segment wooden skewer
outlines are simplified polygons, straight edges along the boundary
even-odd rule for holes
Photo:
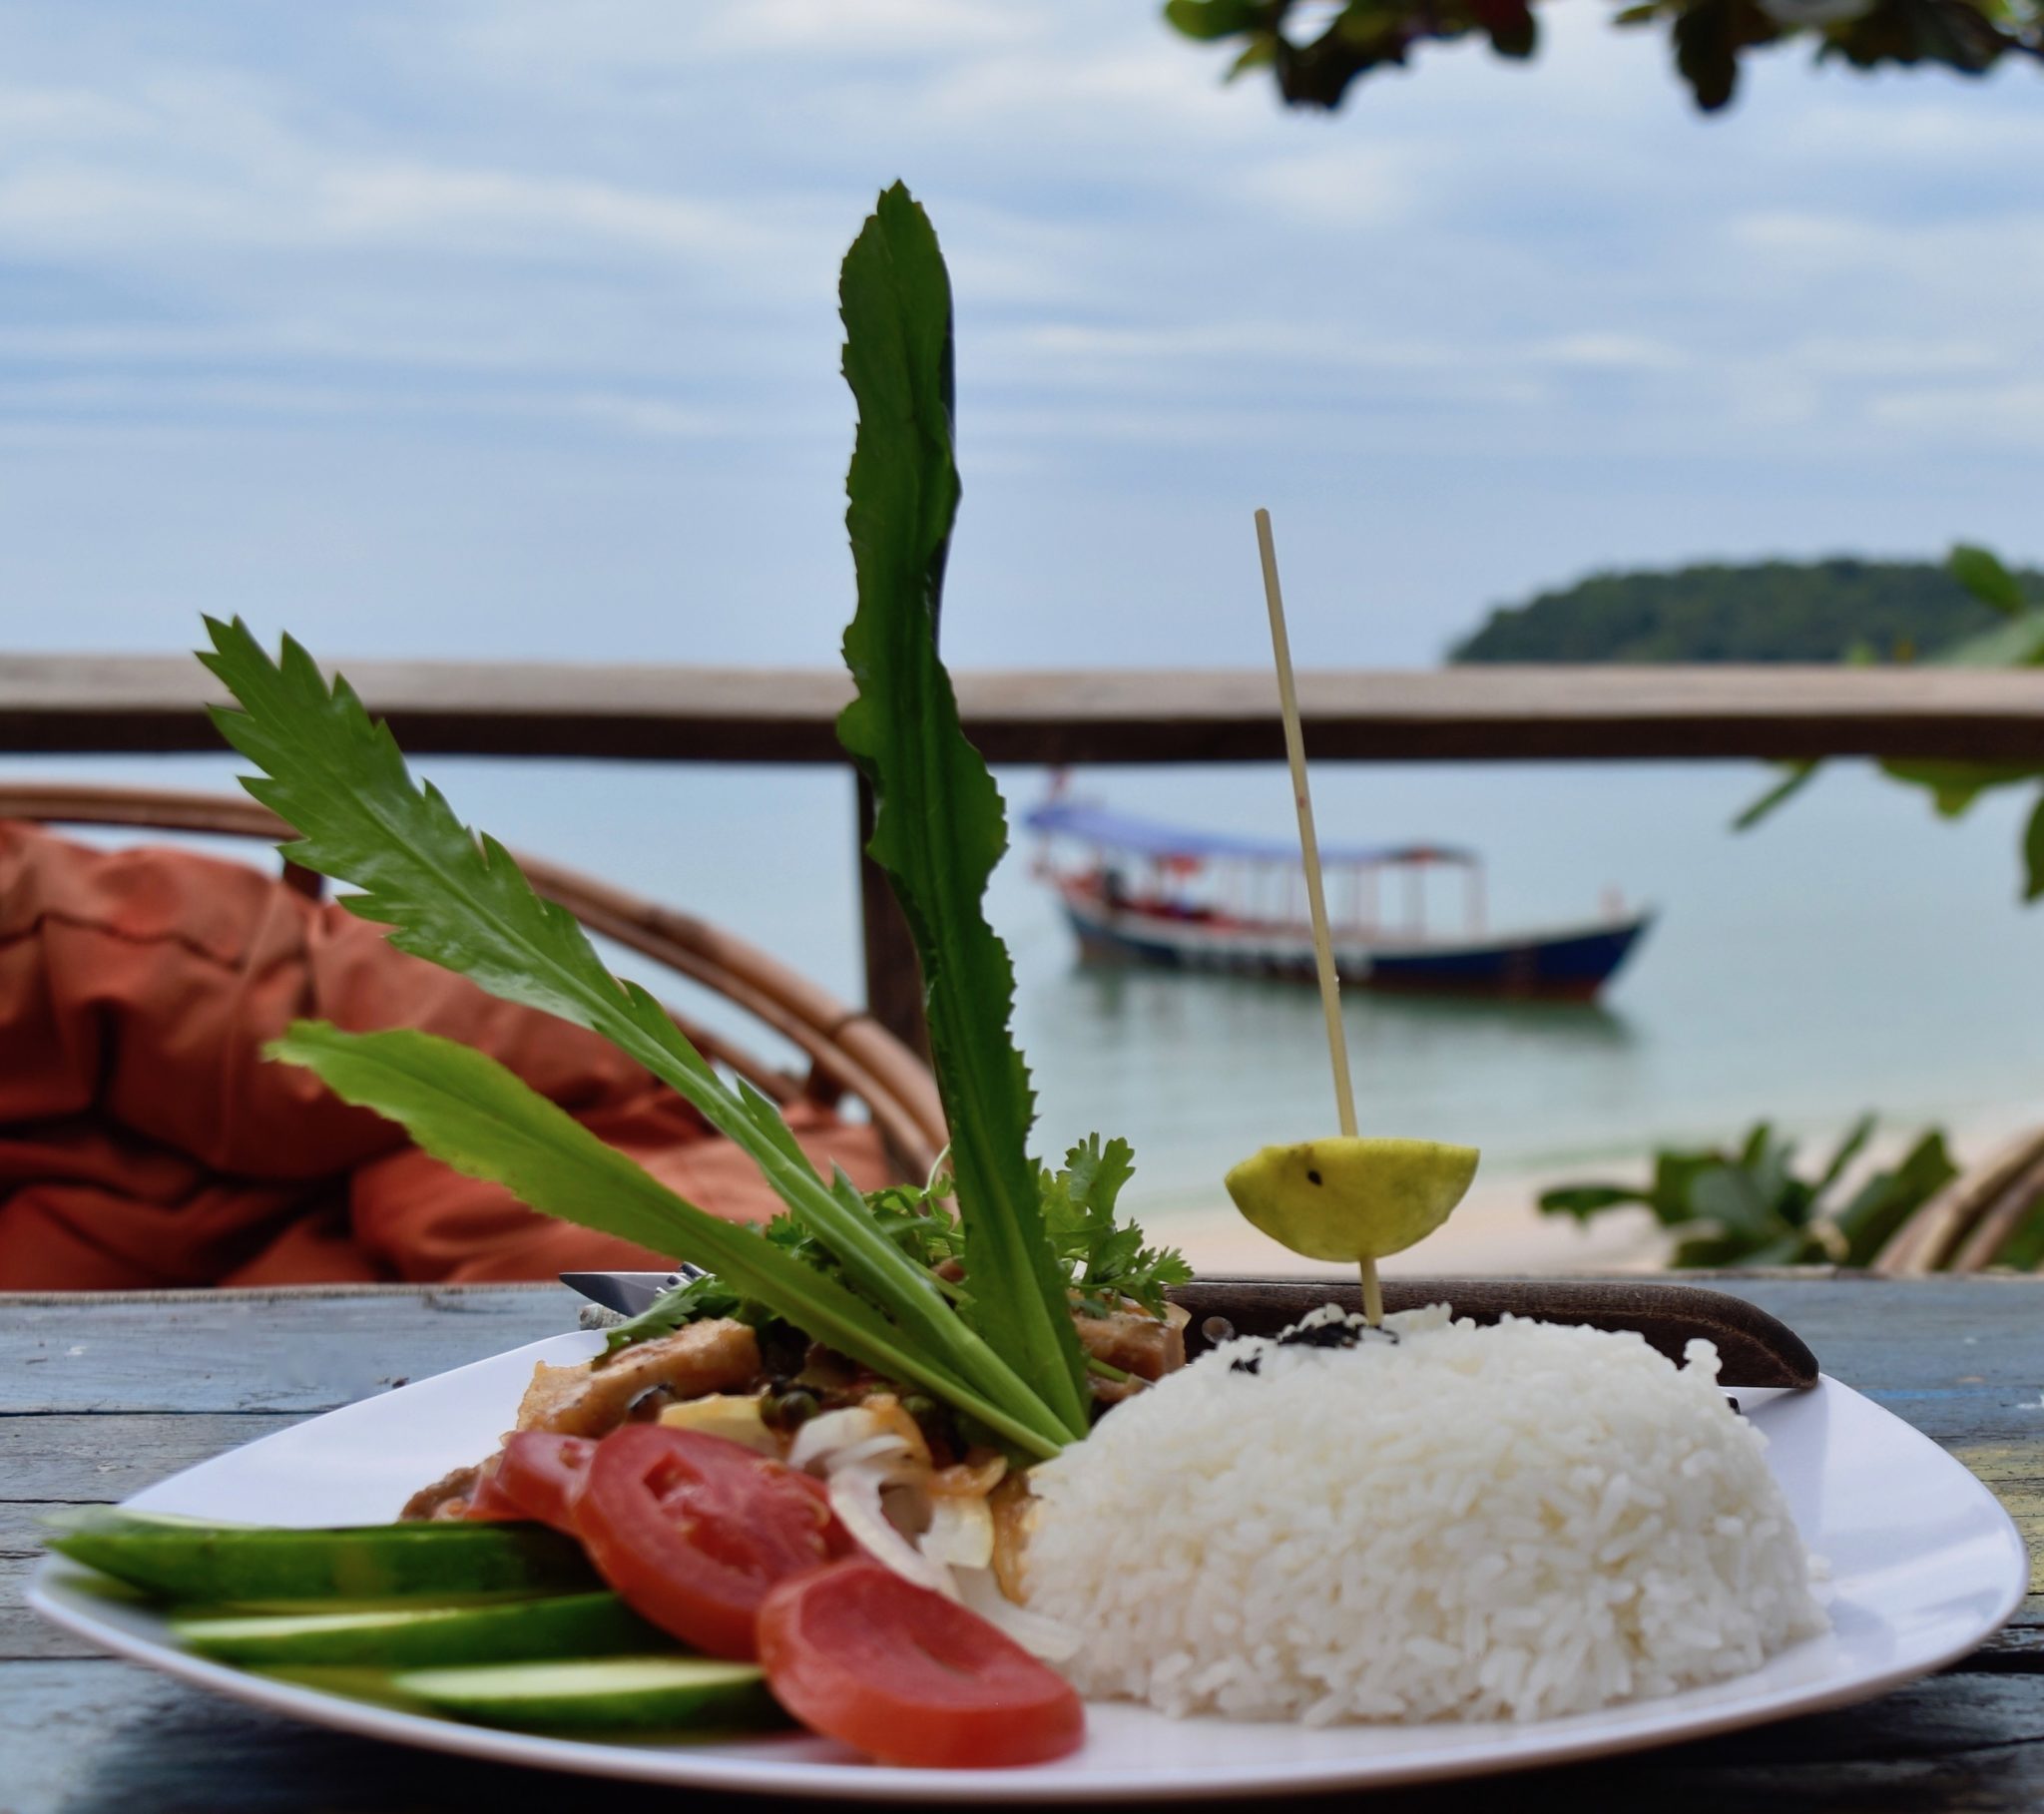
[[[1278,685],[1286,749],[1294,793],[1321,1004],[1325,1021],[1340,1132],[1347,1138],[1358,1134],[1345,1034],[1339,1007],[1339,989],[1307,777],[1300,722],[1270,515],[1260,507],[1255,515]],[[1382,1296],[1374,1258],[1362,1255],[1359,1262],[1364,1312],[1370,1326],[1380,1325],[1383,1313]]]

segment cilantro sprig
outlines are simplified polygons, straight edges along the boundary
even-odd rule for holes
[[[1193,1270],[1177,1249],[1148,1246],[1140,1225],[1115,1219],[1117,1196],[1134,1171],[1130,1143],[1094,1134],[1068,1151],[1063,1169],[1039,1171],[1039,1197],[1050,1249],[1073,1303],[1088,1314],[1103,1315],[1130,1300],[1155,1316],[1165,1313],[1167,1287],[1190,1281]],[[934,1283],[957,1301],[970,1302],[972,1280],[963,1272],[965,1244],[962,1226],[947,1204],[953,1180],[941,1169],[923,1186],[892,1184],[866,1194],[863,1200],[875,1228],[930,1274]],[[608,1352],[665,1335],[698,1320],[728,1316],[759,1324],[780,1313],[712,1273],[685,1283],[659,1297],[648,1309],[608,1330]],[[793,1217],[781,1214],[759,1230],[765,1240],[798,1263],[840,1281],[845,1272],[825,1241],[805,1231]]]
[[[1178,1249],[1147,1246],[1143,1229],[1133,1221],[1116,1221],[1117,1196],[1135,1172],[1133,1150],[1128,1141],[1117,1137],[1104,1143],[1097,1133],[1068,1150],[1063,1169],[1041,1171],[1039,1189],[1048,1236],[1054,1253],[1066,1269],[1083,1307],[1097,1315],[1114,1308],[1116,1298],[1130,1299],[1155,1316],[1164,1313],[1166,1287],[1191,1281],[1193,1270]]]

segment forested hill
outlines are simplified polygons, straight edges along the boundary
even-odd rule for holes
[[[1483,627],[1449,652],[1449,661],[1463,663],[1831,662],[1861,644],[1884,658],[1929,653],[1999,622],[1994,611],[1970,598],[1939,563],[1878,562],[1839,558],[1807,563],[1778,561],[1741,565],[1700,565],[1673,571],[1598,574],[1520,606],[1495,609]],[[2021,575],[2034,592],[2044,576]]]

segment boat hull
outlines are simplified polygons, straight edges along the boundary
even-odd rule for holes
[[[1389,992],[1566,1001],[1591,1001],[1622,966],[1652,922],[1652,914],[1508,937],[1458,942],[1398,943],[1336,940],[1336,970],[1345,985]],[[1106,906],[1096,900],[1061,890],[1068,917],[1086,962],[1311,981],[1316,973],[1311,941],[1303,930],[1217,922]]]

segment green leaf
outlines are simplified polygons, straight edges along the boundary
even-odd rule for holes
[[[1812,1202],[1820,1199],[1839,1179],[1870,1138],[1876,1128],[1876,1116],[1867,1113],[1850,1129],[1833,1153],[1823,1172],[1809,1192]]]
[[[2023,852],[2025,867],[2024,902],[2031,903],[2044,896],[2044,791],[2039,796],[2027,821],[2023,841]]]
[[[2021,1271],[2035,1271],[2044,1261],[2044,1194],[2039,1194],[2021,1213],[2010,1235],[1990,1261],[1992,1265],[2009,1267]]]
[[[1940,647],[1929,659],[1929,665],[1954,668],[2020,668],[2044,665],[2044,610],[2035,610],[1974,635]]]
[[[2042,771],[2035,765],[2002,765],[1932,760],[1883,759],[1877,766],[1894,780],[1926,789],[1938,814],[1947,818],[1961,816],[1981,794],[1996,788],[2020,784],[2037,778]]]
[[[716,1273],[706,1273],[658,1296],[645,1310],[605,1330],[607,1354],[635,1344],[669,1335],[696,1321],[711,1318],[740,1317],[748,1302],[734,1286]]]
[[[1940,1131],[1926,1133],[1895,1169],[1871,1176],[1831,1222],[1840,1239],[1844,1264],[1868,1265],[1911,1214],[1959,1173],[1946,1149]]]
[[[214,711],[215,721],[233,745],[264,771],[244,785],[303,835],[287,848],[290,861],[360,888],[345,904],[363,917],[387,924],[398,947],[470,978],[491,993],[595,1030],[676,1090],[750,1156],[795,1217],[829,1244],[865,1293],[922,1352],[1047,1439],[1064,1440],[1069,1429],[949,1306],[928,1276],[823,1183],[763,1095],[726,1085],[647,990],[612,977],[572,915],[537,895],[500,844],[469,832],[435,788],[414,784],[387,726],[372,722],[352,688],[338,677],[329,688],[309,656],[289,638],[272,664],[243,623],[208,622],[215,648],[200,656],[244,708]]]
[[[1272,66],[1276,61],[1278,40],[1276,33],[1262,32],[1253,37],[1249,44],[1230,65],[1224,76],[1224,81],[1231,82],[1258,69]]]
[[[1812,759],[1781,765],[1786,771],[1783,779],[1740,812],[1733,822],[1733,829],[1742,832],[1758,824],[1804,787],[1817,773],[1820,764]]]
[[[1183,36],[1197,41],[1208,42],[1258,30],[1266,24],[1266,8],[1261,0],[1168,0],[1163,10],[1166,21]]]
[[[1757,1189],[1755,1176],[1744,1167],[1721,1163],[1701,1171],[1691,1184],[1690,1203],[1695,1218],[1712,1222],[1726,1235],[1752,1242],[1779,1236],[1785,1226],[1773,1202]]]
[[[1953,547],[1947,559],[1947,566],[1954,579],[1980,602],[2010,617],[2021,616],[2029,608],[2021,585],[1996,556],[1986,549],[1959,543]]]
[[[1132,1177],[1135,1171],[1133,1149],[1126,1139],[1116,1138],[1103,1142],[1097,1132],[1067,1151],[1064,1183],[1069,1196],[1081,1206],[1094,1226],[1111,1227],[1120,1191]]]
[[[1816,1213],[1819,1200],[1860,1152],[1874,1125],[1867,1116],[1848,1133],[1816,1181],[1792,1173],[1793,1148],[1763,1122],[1748,1132],[1734,1160],[1717,1151],[1663,1149],[1656,1154],[1654,1184],[1647,1192],[1617,1185],[1580,1184],[1546,1192],[1539,1205],[1545,1210],[1588,1216],[1619,1203],[1645,1202],[1664,1226],[1683,1232],[1671,1258],[1677,1267],[1802,1263],[1866,1264],[1907,1216],[1954,1174],[1940,1133],[1926,1133],[1899,1167],[1867,1179],[1844,1209],[1831,1218]]]
[[[421,1148],[464,1173],[503,1185],[537,1210],[671,1254],[685,1251],[711,1266],[725,1283],[882,1375],[919,1382],[1036,1454],[1055,1453],[1055,1446],[932,1360],[866,1302],[749,1228],[724,1221],[687,1202],[488,1056],[460,1044],[412,1030],[352,1035],[319,1023],[298,1023],[267,1049],[269,1056],[310,1069],[341,1099],[399,1123]]]
[[[1618,1206],[1651,1203],[1651,1193],[1630,1187],[1614,1185],[1580,1184],[1561,1186],[1544,1191],[1538,1198],[1538,1209],[1543,1213],[1571,1215],[1584,1222],[1606,1209]]]
[[[868,853],[888,874],[913,934],[921,963],[933,1064],[952,1138],[952,1161],[964,1234],[969,1317],[990,1346],[1075,1437],[1089,1427],[1085,1364],[1045,1234],[1026,1144],[1034,1107],[1026,1070],[1009,1034],[1014,972],[980,905],[987,877],[1007,846],[1004,811],[989,769],[962,732],[955,697],[936,650],[943,571],[960,489],[952,449],[953,374],[949,280],[928,219],[899,184],[886,192],[844,260],[840,287],[845,375],[858,403],[858,432],[846,484],[859,605],[843,644],[858,694],[839,719],[838,738],[872,786],[876,805]]]

